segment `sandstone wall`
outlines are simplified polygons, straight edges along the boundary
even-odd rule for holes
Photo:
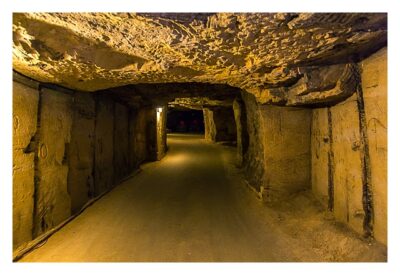
[[[249,93],[243,92],[242,95],[246,111],[247,123],[247,130],[249,138],[248,146],[248,150],[243,156],[243,165],[245,174],[250,185],[255,188],[257,192],[262,192],[264,188],[265,173],[264,140],[264,127],[261,126],[262,124],[260,106],[256,101],[255,97]]]
[[[372,234],[378,241],[387,244],[387,64],[386,49],[383,49],[359,63],[361,82],[357,90],[350,98],[332,107],[313,110],[312,133],[312,188],[314,193],[328,209],[332,210],[337,220],[346,224],[360,234]]]
[[[96,107],[96,103],[92,94],[84,93],[76,93],[74,97],[73,112],[73,122],[71,132],[71,141],[69,147],[69,158],[68,191],[71,198],[71,207],[72,213],[78,212],[87,201],[95,196],[94,175],[94,169],[95,165],[94,161],[95,139]]]
[[[355,93],[352,97],[332,107],[313,110],[312,145],[312,188],[314,193],[328,209],[332,211],[338,221],[346,223],[357,232],[363,233],[363,228],[364,214],[362,200],[363,188],[362,177],[362,166],[360,152],[361,146],[361,142],[359,120],[359,114],[357,104],[357,96]]]
[[[163,106],[161,109],[157,108],[158,109],[156,114],[157,122],[157,160],[159,160],[163,158],[167,150],[167,140],[166,131],[167,111],[167,106]]]
[[[130,115],[130,127],[131,131],[130,132],[131,152],[130,157],[131,155],[131,163],[132,167],[137,167],[141,163],[146,160],[148,156],[147,145],[147,133],[146,129],[147,125],[147,112],[145,108],[137,109],[132,109]]]
[[[290,194],[306,189],[310,187],[310,133],[311,113],[310,109],[264,105],[260,111],[261,119],[260,121],[263,128],[264,158],[265,172],[264,177],[265,199],[268,201],[276,201]]]
[[[34,194],[35,190],[34,185],[35,167],[34,163],[35,153],[35,137],[37,126],[37,116],[39,96],[39,91],[16,82],[13,82],[13,237],[13,248],[32,239],[33,227]]]
[[[355,93],[353,96],[344,101],[330,108],[314,109],[313,116],[312,167],[312,188],[314,193],[325,205],[329,209],[334,213],[336,219],[341,222],[349,225],[352,229],[361,234],[364,234],[364,224],[365,214],[363,202],[363,182],[362,141],[360,133],[360,128],[359,111],[357,103],[357,96]]]
[[[209,141],[211,142],[216,140],[216,129],[214,121],[213,114],[212,110],[208,108],[204,108],[203,111],[204,122],[205,130],[205,140]]]
[[[245,104],[247,120],[247,128],[249,140],[248,149],[244,156],[244,169],[247,175],[247,179],[250,185],[257,191],[264,201],[275,202],[283,199],[291,194],[310,187],[310,163],[311,159],[310,152],[310,138],[311,110],[302,108],[284,107],[268,105],[259,105],[253,95],[244,93],[242,95]]]
[[[329,174],[334,171],[329,169],[331,160],[333,161],[331,153],[331,141],[332,127],[328,127],[328,108],[317,108],[312,110],[311,139],[311,176],[312,190],[317,199],[327,208],[332,206],[328,206],[329,202],[329,181],[333,174]]]
[[[44,88],[40,92],[38,134],[39,140],[37,150],[38,159],[36,167],[35,198],[34,221],[34,236],[37,236],[58,224],[70,216],[71,212],[71,202],[67,187],[68,165],[68,148],[71,138],[71,130],[73,114],[72,109],[72,95]]]
[[[382,243],[387,243],[387,147],[387,49],[385,48],[360,63],[362,74],[361,72],[362,89],[364,98],[365,116],[369,146],[370,168],[371,175],[370,176],[372,193],[373,209],[373,233],[375,238]]]
[[[114,178],[117,183],[120,180],[129,173],[130,168],[129,165],[129,111],[128,107],[123,105],[119,103],[115,103],[114,124]]]
[[[204,113],[205,135],[205,139],[209,141],[215,142],[224,141],[231,141],[235,142],[237,137],[236,134],[236,129],[235,118],[233,108],[219,107],[213,108],[204,108],[203,115]]]
[[[346,223],[357,232],[363,233],[363,228],[364,214],[362,200],[363,191],[361,154],[360,156],[361,143],[359,115],[357,105],[357,97],[355,94],[345,101],[330,108],[332,119],[331,125],[332,129],[332,144],[333,160],[332,164],[333,174],[333,211],[337,220]]]
[[[229,108],[217,108],[213,111],[214,113],[213,117],[216,128],[217,133],[216,134],[216,141],[231,141],[235,142],[237,137],[236,131],[236,127],[234,115],[232,106]]]
[[[145,107],[146,119],[145,129],[146,133],[146,150],[148,155],[147,156],[146,160],[153,161],[159,160],[158,159],[158,152],[157,131],[157,118],[156,109],[152,107],[147,107],[146,109]]]
[[[110,98],[105,95],[99,94],[96,99],[96,117],[95,140],[95,195],[99,195],[110,188],[114,183],[114,164],[113,166],[114,158],[114,103]]]
[[[16,248],[54,227],[81,209],[86,202],[111,188],[135,169],[145,160],[161,159],[166,149],[165,112],[160,117],[158,125],[155,108],[146,107],[132,108],[119,103],[112,97],[104,93],[82,93],[56,87],[52,88],[41,87],[39,83],[27,80],[20,76],[13,84],[13,214],[14,221],[13,236],[13,247]]]
[[[383,49],[358,64],[359,74],[352,96],[334,106],[309,109],[293,108],[258,104],[253,96],[247,93],[242,93],[247,119],[247,130],[249,137],[248,151],[243,156],[243,166],[249,183],[264,200],[272,202],[287,198],[291,193],[310,188],[323,205],[334,214],[336,220],[345,224],[360,234],[374,237],[382,243],[387,244],[387,91],[386,49]],[[241,106],[235,101],[234,106],[236,121],[240,133]],[[238,144],[239,160],[241,145]]]
[[[241,97],[239,97],[234,100],[233,104],[233,108],[235,120],[237,137],[236,139],[237,141],[237,165],[240,166],[243,164],[243,158],[246,153],[247,153],[249,142],[249,137],[247,127],[247,118],[245,106],[243,101]]]
[[[128,126],[128,148],[129,152],[128,153],[128,157],[129,171],[132,171],[138,165],[137,161],[138,157],[136,154],[136,148],[135,135],[137,135],[137,132],[135,130],[135,124],[137,115],[137,111],[133,109],[128,109],[128,121],[129,119]]]

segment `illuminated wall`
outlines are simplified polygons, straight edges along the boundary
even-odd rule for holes
[[[154,107],[145,107],[133,108],[104,93],[82,93],[53,86],[47,87],[18,75],[13,83],[13,244],[15,248],[50,230],[78,211],[91,199],[109,190],[131,173],[144,161],[160,159],[164,156],[166,148],[165,121],[166,111],[158,113]]]

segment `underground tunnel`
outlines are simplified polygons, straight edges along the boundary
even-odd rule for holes
[[[387,262],[387,17],[385,13],[67,13],[13,13],[13,261],[40,262],[155,262],[328,262]]]

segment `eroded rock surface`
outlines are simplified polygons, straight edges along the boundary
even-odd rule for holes
[[[255,95],[258,102],[283,105],[304,105],[324,102],[332,97],[339,97],[342,91],[347,98],[347,92],[341,89],[340,75],[346,74],[348,65],[339,66],[328,81],[315,88],[313,93],[295,97],[289,88],[294,84],[295,93],[300,92],[299,87],[307,86],[308,79],[314,86],[313,76],[321,71],[319,67],[328,65],[352,63],[386,45],[386,14],[336,13],[296,13],[198,14],[189,13],[175,14],[84,13],[25,13],[14,14],[13,33],[13,68],[18,72],[42,82],[48,82],[83,91],[93,91],[131,84],[146,83],[198,82],[202,83],[225,84],[247,90]]]
[[[203,110],[203,108],[217,107],[218,106],[231,107],[233,103],[234,99],[235,98],[219,99],[214,99],[207,97],[189,97],[185,98],[175,98],[173,102],[169,102],[169,106],[173,108],[180,107],[186,108],[188,109]]]

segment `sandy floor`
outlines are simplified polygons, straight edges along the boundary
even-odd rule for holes
[[[254,262],[260,261],[386,261],[386,248],[373,242],[368,243],[334,222],[331,216],[322,209],[309,192],[297,194],[287,202],[273,208],[268,208],[256,199],[255,195],[247,188],[240,171],[233,166],[235,152],[235,148],[207,143],[199,136],[191,135],[169,135],[168,140],[170,149],[166,157],[161,161],[147,164],[142,167],[143,171],[136,176],[124,182],[87,209],[82,214],[49,238],[47,242],[24,257],[21,261],[37,262],[62,261],[161,261],[223,261],[227,262],[242,261]]]

